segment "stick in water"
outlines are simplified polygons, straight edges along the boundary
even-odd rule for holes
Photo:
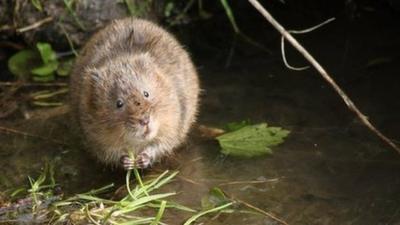
[[[263,6],[256,0],[248,0],[265,18],[267,20],[281,33],[283,37],[305,57],[314,67],[320,74],[333,88],[340,96],[343,100],[349,109],[354,112],[361,121],[367,127],[380,138],[400,154],[400,148],[392,141],[370,123],[368,119],[358,108],[342,89],[338,86],[334,80],[330,77],[326,71],[314,58],[305,48],[301,46],[293,36],[281,26]]]

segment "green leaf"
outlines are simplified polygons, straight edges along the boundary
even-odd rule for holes
[[[68,76],[70,73],[72,69],[74,61],[74,58],[70,58],[72,59],[69,59],[60,63],[57,69],[57,71],[56,71],[59,76]]]
[[[41,56],[42,60],[44,64],[49,64],[55,62],[57,62],[57,59],[55,51],[54,51],[49,43],[45,43],[39,42],[36,45],[36,46]]]
[[[54,76],[54,72],[57,70],[58,66],[58,62],[52,62],[39,67],[35,68],[31,70],[31,73],[37,76],[44,77],[50,76]]]
[[[268,127],[266,123],[262,123],[257,125],[252,125],[246,126],[238,130],[224,134],[216,138],[222,148],[222,153],[228,155],[246,157],[251,157],[263,155],[268,154],[272,154],[272,151],[270,147],[275,146],[283,142],[284,138],[290,133],[288,130],[283,129],[279,127]]]
[[[22,78],[28,78],[30,74],[31,69],[35,67],[38,63],[38,60],[39,56],[35,51],[31,50],[21,50],[12,56],[8,61],[8,67],[10,72],[16,76]]]

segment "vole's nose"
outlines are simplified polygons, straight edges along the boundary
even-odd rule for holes
[[[145,126],[149,124],[149,116],[146,116],[140,119],[139,120],[139,124],[143,126]]]

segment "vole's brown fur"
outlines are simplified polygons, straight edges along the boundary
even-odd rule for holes
[[[192,124],[195,120],[198,106],[199,83],[196,71],[187,53],[171,34],[151,22],[139,19],[129,18],[115,21],[93,36],[84,48],[76,62],[71,76],[70,87],[72,112],[82,131],[91,151],[100,161],[111,164],[118,165],[122,157],[122,164],[126,169],[135,166],[144,168],[162,156],[169,154],[176,147],[183,142]],[[129,150],[136,154],[136,162],[131,162],[126,156]]]

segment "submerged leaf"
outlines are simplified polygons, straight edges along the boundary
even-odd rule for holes
[[[210,190],[208,195],[203,197],[201,200],[201,202],[203,210],[208,210],[224,204],[230,201],[225,195],[221,189],[217,187],[215,187]]]
[[[185,225],[189,225],[196,221],[199,218],[205,215],[210,213],[222,211],[224,209],[234,204],[232,203],[234,202],[230,202],[228,203],[227,203],[218,207],[214,208],[204,211],[198,213],[189,218],[184,224]]]
[[[268,127],[266,123],[262,123],[257,125],[252,125],[246,126],[238,130],[224,134],[218,137],[217,138],[222,148],[222,153],[229,155],[247,157],[251,157],[258,156],[266,154],[272,154],[270,147],[282,143],[284,139],[290,132],[286,130],[279,127]]]

